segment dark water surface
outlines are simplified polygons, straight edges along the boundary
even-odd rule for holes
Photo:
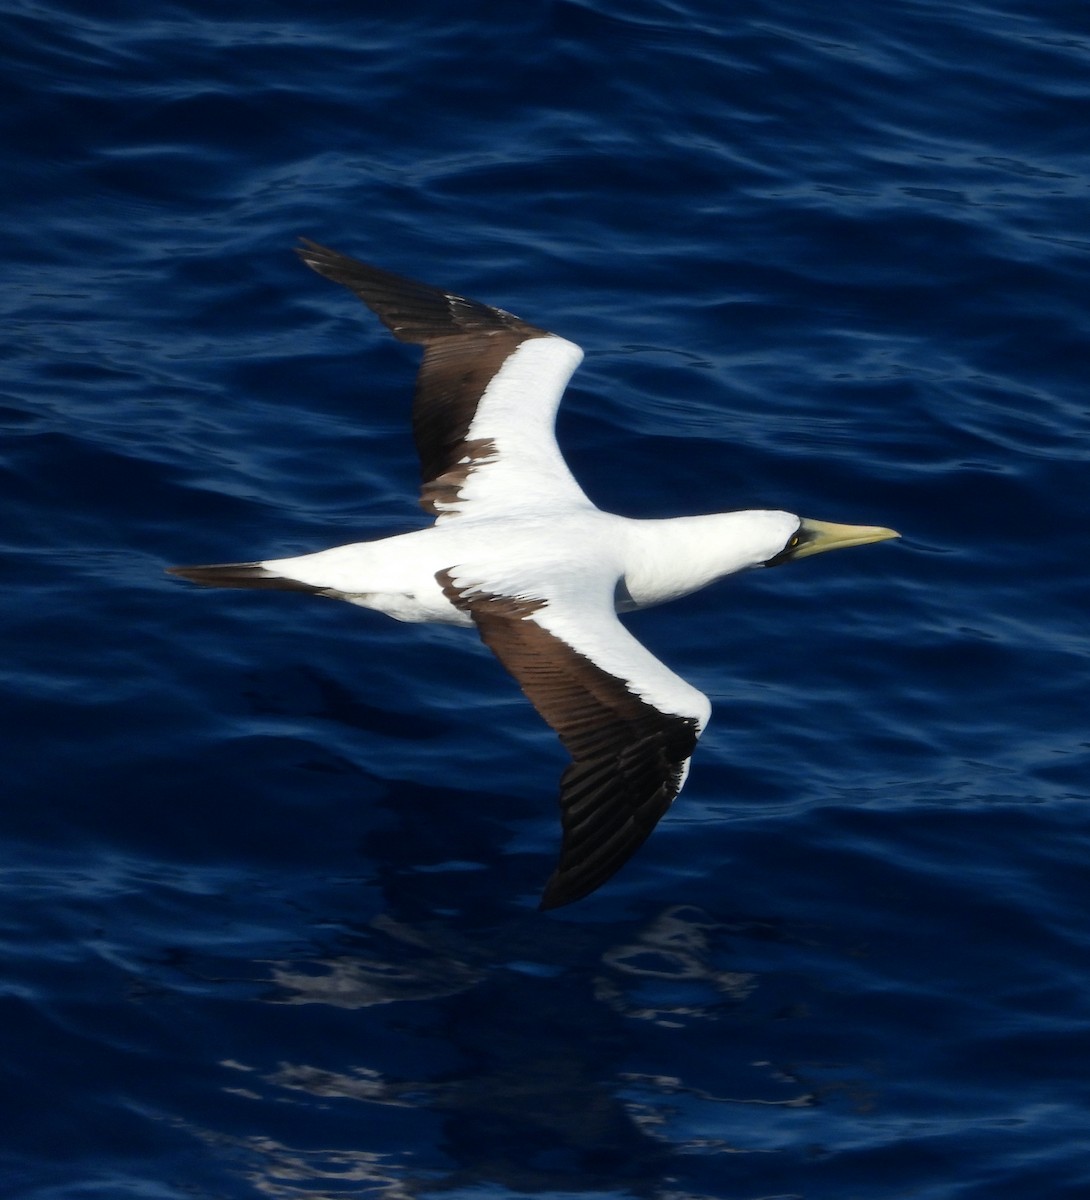
[[[1089,631],[1090,15],[1084,3],[894,1],[887,4],[687,0],[385,5],[6,3],[3,9],[5,165],[0,493],[3,548],[0,1128],[2,1195],[37,1200],[565,1195],[730,1200],[1054,1200],[1090,1196],[1090,635]],[[399,626],[377,615],[296,595],[199,592],[162,576],[164,565],[301,553],[421,524],[407,415],[414,359],[346,294],[305,271],[290,252],[298,234],[509,308],[587,348],[559,428],[573,468],[602,506],[646,516],[761,505],[902,529],[904,540],[734,580],[630,622],[653,651],[711,696],[716,710],[683,796],[637,859],[602,893],[552,916],[534,910],[555,853],[559,746],[470,631]]]

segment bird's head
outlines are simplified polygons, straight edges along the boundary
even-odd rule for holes
[[[833,523],[805,518],[798,518],[797,528],[792,531],[782,548],[764,562],[764,566],[775,566],[831,550],[867,544],[900,537],[900,533],[885,527]]]

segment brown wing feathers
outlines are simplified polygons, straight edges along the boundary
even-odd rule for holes
[[[544,909],[570,903],[592,892],[617,871],[644,842],[680,790],[686,763],[695,747],[699,731],[696,719],[659,711],[629,690],[624,681],[608,674],[531,618],[544,601],[516,599],[459,589],[447,570],[436,576],[451,601],[471,613],[482,638],[518,682],[540,715],[555,729],[573,760],[562,776],[560,793],[563,839],[558,865],[547,885],[540,905]]]
[[[426,349],[415,388],[412,425],[424,486],[421,503],[438,516],[437,502],[450,503],[471,464],[488,452],[479,441],[467,442],[468,431],[485,388],[509,355],[526,338],[548,336],[547,332],[499,309],[370,266],[304,238],[297,252],[305,263],[324,276],[348,288],[373,311],[400,341],[423,345]]]
[[[509,313],[361,262],[303,237],[303,245],[295,251],[305,263],[320,274],[352,291],[373,311],[400,341],[428,345],[437,338],[511,331],[543,333]]]

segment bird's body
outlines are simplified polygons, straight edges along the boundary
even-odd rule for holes
[[[593,505],[570,474],[554,438],[555,413],[568,380],[583,356],[578,346],[502,311],[399,277],[308,242],[299,254],[313,269],[353,290],[400,339],[426,346],[413,407],[413,430],[422,466],[421,504],[437,519],[423,530],[288,558],[172,570],[203,585],[304,591],[337,598],[402,620],[474,625],[565,744],[573,759],[561,779],[562,852],[541,904],[549,908],[586,896],[612,875],[642,843],[682,787],[694,746],[711,713],[707,698],[666,667],[623,628],[615,613],[656,605],[689,594],[726,575],[835,548],[897,536],[889,529],[808,521],[783,511],[759,510],[640,521],[601,511]]]
[[[554,593],[568,581],[574,593],[607,590],[618,613],[657,605],[690,594],[723,576],[765,562],[769,543],[781,548],[799,523],[789,513],[767,512],[760,527],[753,524],[753,514],[730,513],[656,520],[634,520],[589,507],[561,513],[518,513],[439,523],[408,533],[261,564],[264,570],[403,621],[473,625],[473,618],[449,599],[435,576],[445,566],[458,565],[507,594]]]

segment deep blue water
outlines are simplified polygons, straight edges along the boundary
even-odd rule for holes
[[[5,2],[4,369],[0,445],[3,794],[0,840],[0,1191],[27,1200],[570,1195],[665,1200],[1059,1200],[1090,1195],[1090,600],[1087,370],[1090,339],[1090,16],[1079,2],[917,0],[816,6],[804,0],[566,0],[545,4],[212,4]],[[290,250],[298,234],[516,311],[587,348],[559,426],[571,465],[603,507],[645,516],[761,505],[901,528],[904,540],[739,578],[629,622],[652,650],[711,696],[716,710],[682,797],[636,860],[587,902],[545,917],[534,906],[555,854],[559,746],[470,631],[399,626],[375,614],[294,595],[197,591],[162,576],[169,563],[277,557],[419,525],[407,415],[414,361],[351,297],[302,268]]]

